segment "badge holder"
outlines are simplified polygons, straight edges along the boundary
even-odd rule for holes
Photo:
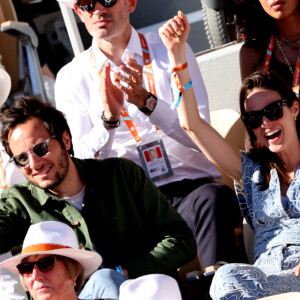
[[[137,147],[137,149],[143,168],[148,176],[152,182],[160,181],[159,180],[167,178],[173,175],[173,173],[166,151],[162,139],[160,139]]]

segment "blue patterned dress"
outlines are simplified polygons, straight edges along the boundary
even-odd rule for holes
[[[275,169],[271,170],[271,177],[268,190],[260,192],[257,184],[260,178],[260,164],[249,158],[245,152],[242,152],[242,168],[243,188],[236,186],[237,195],[242,212],[248,223],[255,233],[254,265],[240,264],[228,264],[222,267],[216,272],[211,287],[210,292],[212,299],[256,299],[281,293],[300,291],[300,278],[293,275],[293,268],[300,263],[300,166],[299,166],[294,180],[289,187],[287,193],[287,197],[281,197],[279,177]]]

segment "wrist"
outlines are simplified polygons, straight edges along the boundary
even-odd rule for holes
[[[120,118],[120,114],[114,114],[110,112],[108,112],[104,110],[102,113],[101,118],[103,118],[107,121],[115,122],[119,120]]]
[[[108,129],[106,130],[114,129],[120,126],[120,117],[117,118],[119,119],[111,120],[110,118],[110,120],[105,117],[104,111],[103,110],[101,117],[101,119],[103,123],[104,128]]]
[[[144,104],[142,108],[140,108],[138,109],[144,113],[149,116],[154,110],[157,104],[157,98],[154,94],[150,93],[148,93],[148,97],[145,99]]]
[[[171,68],[176,67],[180,65],[181,65],[187,61],[185,48],[179,51],[169,51],[168,54],[170,64]]]

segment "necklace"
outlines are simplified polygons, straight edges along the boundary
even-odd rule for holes
[[[289,69],[293,76],[294,76],[294,72],[285,54],[284,53],[284,52],[276,36],[275,40],[278,47],[281,53],[282,57],[284,60]]]
[[[288,40],[287,40],[282,41],[286,44],[285,45],[293,49],[299,49],[300,44],[300,40],[290,40],[292,41]],[[299,44],[297,46],[290,44],[291,43],[295,43]]]

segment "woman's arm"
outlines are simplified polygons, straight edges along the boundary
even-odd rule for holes
[[[186,91],[183,92],[178,109],[178,113],[181,125],[187,132],[192,139],[203,152],[209,160],[223,170],[230,176],[237,181],[241,181],[241,155],[239,150],[234,148],[220,136],[216,130],[215,130],[200,117],[198,111],[193,86]],[[182,12],[178,12],[177,16],[170,20],[160,28],[159,33],[167,49],[171,68],[181,66],[186,62],[185,45],[190,28],[186,17]],[[183,86],[187,84],[190,79],[188,68],[183,68],[185,69],[176,72],[180,83]]]

